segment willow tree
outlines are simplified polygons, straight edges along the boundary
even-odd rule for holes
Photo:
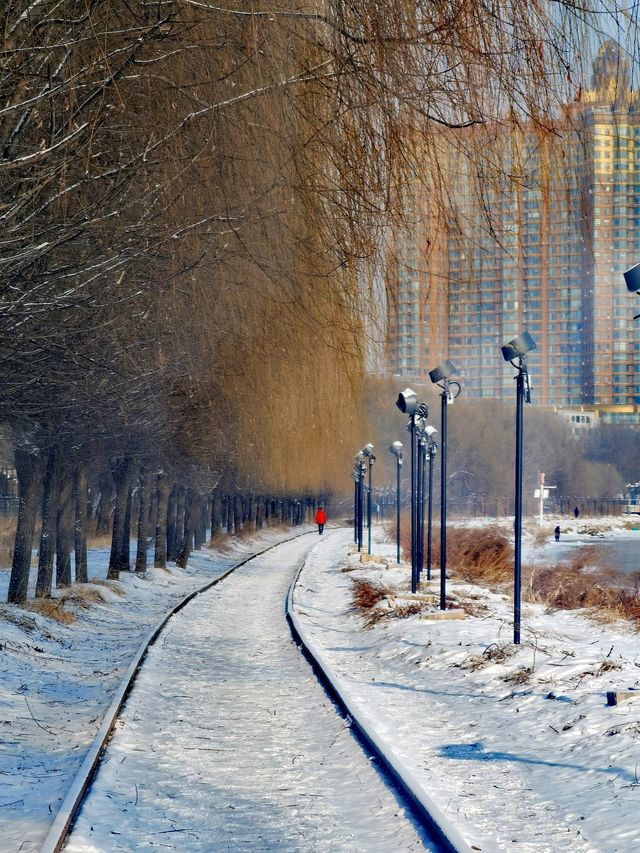
[[[339,487],[351,452],[364,438],[360,402],[367,282],[385,227],[405,216],[407,188],[445,132],[452,145],[467,145],[459,130],[525,117],[547,133],[546,120],[560,85],[572,86],[571,49],[580,44],[588,11],[584,4],[487,2],[329,2],[323,6],[178,0],[154,4],[118,0],[81,6],[71,0],[14,0],[1,10],[4,38],[0,74],[0,348],[2,413],[15,432],[23,504],[9,599],[25,600],[36,502],[51,458],[72,477],[82,465],[94,480],[116,471],[120,513],[141,467],[166,490],[167,480],[195,498],[223,480],[281,491]],[[114,574],[122,557],[120,514],[112,547]],[[58,510],[47,497],[48,518]],[[42,574],[47,587],[49,553]]]

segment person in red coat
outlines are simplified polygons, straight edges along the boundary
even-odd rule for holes
[[[320,505],[316,511],[315,518],[315,522],[318,526],[318,531],[319,535],[323,533],[323,529],[327,519],[326,515],[322,507]]]

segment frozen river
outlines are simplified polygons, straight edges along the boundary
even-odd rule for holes
[[[571,562],[578,549],[587,547],[595,549],[596,558],[594,562],[607,567],[611,566],[628,575],[640,570],[640,530],[636,534],[619,536],[611,535],[603,537],[570,534],[562,535],[560,542],[551,541],[535,552],[535,560]]]

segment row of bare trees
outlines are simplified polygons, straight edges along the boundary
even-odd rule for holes
[[[111,573],[117,573],[128,545],[127,508],[134,481],[141,505],[152,495],[160,508],[175,483],[184,495],[189,524],[195,525],[201,503],[213,493],[303,494],[342,488],[352,452],[365,435],[361,405],[363,361],[363,274],[372,274],[383,228],[402,215],[404,188],[445,132],[466,146],[458,131],[476,124],[526,116],[541,125],[573,60],[567,39],[576,39],[587,10],[582,3],[433,2],[360,0],[290,5],[280,2],[214,4],[204,0],[109,0],[10,0],[0,12],[3,37],[0,64],[0,412],[13,437],[20,488],[20,506],[9,600],[25,601],[37,515],[41,523],[37,590],[46,596],[51,586],[54,546],[60,561],[59,582],[66,583],[74,524],[78,577],[85,577],[83,542],[88,488],[105,496],[113,482]]]
[[[185,569],[192,550],[199,550],[209,541],[216,541],[222,533],[235,534],[244,530],[255,531],[271,524],[296,525],[311,520],[318,500],[309,497],[297,499],[248,494],[225,494],[218,490],[207,492],[173,482],[168,473],[163,471],[153,475],[130,459],[116,461],[96,478],[89,478],[85,466],[66,472],[53,453],[45,460],[17,449],[16,456],[21,486],[20,511],[8,600],[20,604],[26,603],[36,521],[39,512],[41,522],[38,540],[38,555],[35,599],[51,596],[54,578],[57,587],[88,581],[87,537],[112,537],[107,578],[116,581],[122,571],[146,572],[149,550],[153,546],[153,567],[166,568],[168,560]],[[136,552],[133,561],[130,550],[132,535],[136,538]]]

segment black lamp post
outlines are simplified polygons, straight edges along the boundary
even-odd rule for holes
[[[360,471],[359,463],[356,463],[353,468],[351,476],[354,481],[354,543],[358,548],[358,521],[359,503]]]
[[[372,521],[371,517],[372,509],[372,468],[375,461],[375,457],[373,453],[374,446],[369,443],[362,449],[362,455],[366,458],[368,466],[368,480],[367,503],[367,519],[368,541],[368,554],[371,555],[372,551]]]
[[[427,580],[431,581],[432,547],[432,528],[433,486],[433,461],[437,450],[437,446],[433,436],[437,431],[434,427],[428,427],[427,451],[428,461],[428,500],[427,533],[427,560],[426,564],[427,576]]]
[[[427,475],[426,470],[430,439],[431,435],[436,432],[435,428],[427,424],[428,410],[427,405],[423,403],[419,406],[415,419],[415,424],[417,440],[417,519],[418,523],[417,546],[417,579],[419,584],[424,565],[424,522],[426,483]]]
[[[396,545],[397,563],[400,563],[400,493],[401,469],[403,462],[403,444],[399,441],[395,441],[390,445],[389,450],[396,458]]]
[[[525,331],[501,348],[504,359],[509,362],[517,369],[516,382],[516,447],[515,470],[514,569],[514,644],[520,644],[521,600],[521,548],[522,526],[522,486],[523,464],[523,404],[531,402],[529,377],[526,361],[526,353],[537,346],[529,333]]]
[[[452,402],[459,394],[461,389],[459,383],[449,380],[450,376],[458,371],[451,361],[447,360],[429,372],[430,380],[441,388],[441,426],[440,430],[441,440],[441,512],[440,555],[440,609],[446,609],[446,524],[447,500],[447,405]]]
[[[416,452],[415,429],[415,416],[418,409],[417,395],[412,389],[406,388],[398,397],[396,404],[400,411],[410,416],[407,428],[410,434],[411,462],[411,587],[414,594],[417,590],[417,564],[416,559],[417,555],[416,546],[417,525],[416,508]]]
[[[354,474],[358,473],[356,482],[357,486],[356,507],[356,524],[357,532],[356,536],[357,550],[360,552],[362,548],[364,516],[363,506],[364,502],[364,482],[366,458],[361,450],[355,458]]]

